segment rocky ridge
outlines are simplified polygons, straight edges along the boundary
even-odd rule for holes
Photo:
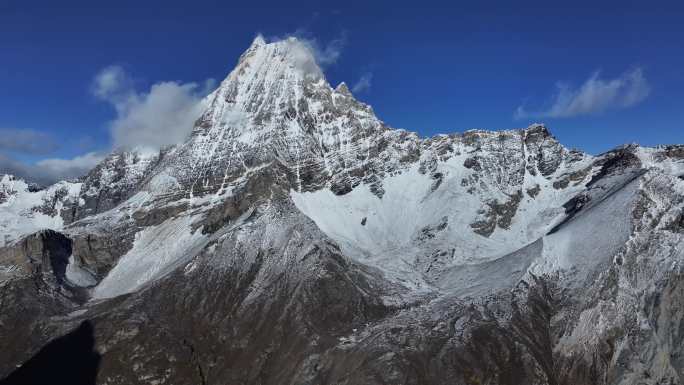
[[[151,155],[128,152],[113,153],[78,183],[63,183],[39,191],[5,176],[0,184],[1,229],[6,235],[0,251],[0,302],[5,310],[0,315],[0,377],[8,376],[52,340],[88,323],[98,360],[97,383],[410,384],[523,384],[583,384],[682,383],[681,265],[684,258],[684,146],[650,148],[627,146],[594,157],[562,146],[542,124],[505,132],[476,131],[425,138],[384,125],[368,106],[356,100],[344,84],[331,88],[306,47],[294,38],[268,44],[257,37],[230,74],[204,102],[207,107],[186,142]]]

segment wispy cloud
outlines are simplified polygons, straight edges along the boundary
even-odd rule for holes
[[[0,129],[0,151],[5,151],[25,153],[37,155],[43,155],[48,154],[54,151],[59,147],[52,136],[46,133],[27,129]]]
[[[161,82],[152,85],[147,91],[141,92],[134,87],[135,82],[121,66],[108,66],[96,74],[91,85],[91,91],[94,96],[112,105],[116,112],[116,117],[109,123],[114,148],[156,151],[161,147],[181,142],[189,135],[195,121],[200,115],[203,109],[201,103],[204,96],[215,87],[215,82],[209,78],[203,85],[197,83]],[[31,163],[20,161],[8,153],[39,155],[47,155],[56,149],[57,145],[50,135],[36,131],[2,129],[0,133],[0,174],[9,173],[24,179],[46,185],[65,179],[72,179],[84,175],[103,159],[103,154],[98,152],[88,152],[72,158],[50,158]],[[75,144],[84,148],[91,147],[87,137]]]
[[[530,111],[523,105],[519,106],[514,114],[515,118],[538,117],[545,117],[562,118],[600,113],[607,110],[628,108],[641,102],[648,97],[650,90],[649,84],[644,76],[641,68],[629,71],[614,79],[602,79],[598,71],[594,73],[578,88],[574,88],[565,83],[558,83],[556,92],[551,99],[549,107]]]
[[[336,37],[326,42],[322,42],[304,29],[299,29],[294,32],[281,36],[275,36],[268,39],[269,42],[277,42],[281,41],[291,44],[291,49],[294,55],[298,56],[298,67],[307,74],[315,76],[322,76],[322,72],[321,68],[326,68],[336,63],[340,58],[347,43],[346,33],[343,31]]]
[[[24,179],[45,185],[53,183],[61,179],[71,179],[82,175],[96,164],[95,160],[99,161],[102,157],[95,153],[91,153],[84,156],[71,159],[62,159],[56,158],[46,159],[34,164],[30,164],[16,159],[16,156],[44,156],[53,152],[59,147],[53,136],[43,132],[25,129],[0,129],[0,176],[9,173]]]
[[[93,79],[90,91],[97,98],[113,106],[117,116],[109,123],[114,148],[129,149],[156,150],[164,146],[179,143],[186,139],[203,110],[202,100],[215,86],[215,81],[209,79],[203,83],[170,81],[154,83],[149,89],[140,90],[133,79],[122,66],[113,65],[102,69]],[[58,145],[47,135],[36,131],[0,129],[0,173],[11,173],[23,178],[43,184],[49,184],[62,179],[70,179],[84,175],[103,159],[103,153],[89,152],[73,158],[54,158],[44,159],[32,164],[19,161],[7,155],[8,152],[20,152],[37,155],[46,155],[55,150]],[[315,68],[333,65],[339,59],[346,44],[346,34],[342,33],[337,37],[323,44],[301,30],[288,36],[296,37],[298,47],[309,62],[311,57],[315,58]],[[365,85],[358,86],[366,90],[370,85],[371,77],[366,77]]]
[[[321,46],[317,44],[317,40],[305,40],[313,49],[317,62],[324,67],[336,63],[341,55],[345,45],[346,45],[346,36],[343,32],[341,35]]]
[[[110,124],[114,147],[126,149],[136,148],[147,150],[156,150],[164,146],[182,142],[190,133],[194,123],[203,110],[201,100],[215,85],[214,80],[207,80],[202,87],[196,82],[182,83],[173,81],[154,83],[148,91],[140,92],[134,88],[134,83],[122,67],[113,65],[105,68],[95,76],[92,87],[93,95],[109,103],[115,108],[117,116]]]
[[[92,152],[69,159],[55,158],[45,159],[40,161],[35,164],[29,164],[21,162],[0,153],[0,174],[12,174],[20,178],[43,185],[49,185],[57,181],[76,178],[84,175],[95,166],[103,159],[103,155],[95,152]]]
[[[104,68],[96,74],[93,81],[91,90],[94,95],[101,99],[111,101],[115,100],[120,103],[133,96],[133,81],[120,65],[111,65]]]
[[[325,67],[336,63],[342,54],[343,50],[347,43],[347,37],[344,31],[340,32],[336,37],[326,42],[322,42],[311,34],[303,29],[300,29],[285,37],[295,37],[300,42],[304,44],[313,54],[317,62],[320,66]]]
[[[352,87],[352,92],[354,93],[358,93],[370,90],[372,83],[373,74],[371,72],[367,72],[362,75]]]
[[[95,152],[90,152],[70,159],[56,158],[51,158],[42,160],[36,163],[36,167],[43,170],[57,180],[62,179],[68,179],[84,175],[99,163],[104,158],[103,154]]]

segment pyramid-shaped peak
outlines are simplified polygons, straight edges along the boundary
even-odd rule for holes
[[[298,107],[302,105],[301,100],[315,97],[317,105],[328,101],[333,90],[325,79],[323,72],[316,62],[313,48],[305,40],[289,37],[270,42],[258,34],[248,49],[242,54],[237,65],[208,98],[206,109],[201,117],[198,132],[204,132],[208,127],[231,126],[247,129],[250,125],[243,123],[249,120],[261,123],[276,121],[286,115],[291,120]],[[307,100],[305,105],[311,104],[314,100]]]

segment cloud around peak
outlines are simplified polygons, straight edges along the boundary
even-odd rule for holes
[[[628,108],[638,104],[647,98],[650,93],[651,88],[643,73],[642,68],[636,68],[613,79],[602,79],[599,71],[594,72],[580,87],[575,88],[565,83],[560,82],[556,84],[557,91],[551,98],[548,107],[535,110],[529,110],[523,105],[519,106],[514,114],[515,118],[541,117],[564,118],[601,113],[605,111]]]
[[[334,38],[324,43],[302,28],[295,31],[295,32],[280,36],[276,36],[265,39],[260,33],[255,39],[253,44],[259,44],[263,42],[286,44],[294,57],[297,67],[307,75],[322,76],[322,70],[338,62],[347,43],[346,33],[343,31]]]
[[[370,90],[372,83],[373,74],[371,72],[367,72],[363,74],[360,77],[357,81],[352,87],[352,92],[354,93],[358,93]]]
[[[115,109],[115,118],[108,123],[114,149],[133,149],[145,151],[156,151],[161,147],[179,143],[186,139],[203,110],[202,100],[215,86],[215,82],[210,78],[202,84],[191,82],[185,83],[173,81],[159,82],[152,85],[145,91],[136,90],[134,79],[120,66],[112,65],[104,68],[94,76],[90,89],[91,94],[100,100],[110,104]],[[89,152],[70,158],[48,158],[30,163],[21,161],[9,153],[47,156],[58,147],[52,136],[38,131],[28,130],[0,129],[0,174],[10,173],[26,180],[46,185],[65,179],[73,179],[84,175],[94,167],[105,157],[102,152]]]
[[[91,89],[94,96],[112,105],[116,112],[116,116],[109,124],[114,148],[129,149],[135,148],[147,150],[157,150],[162,147],[182,142],[190,133],[194,123],[203,111],[202,99],[216,86],[213,79],[206,80],[203,85],[193,82],[184,83],[173,81],[157,82],[146,91],[137,91],[132,79],[121,66],[113,65],[104,68],[95,76]]]
[[[283,40],[292,37],[298,42],[307,48],[313,55],[318,65],[325,68],[326,67],[335,64],[341,56],[344,49],[347,43],[347,37],[345,32],[341,32],[338,36],[324,43],[304,30],[300,29],[282,38],[274,38],[274,40]]]

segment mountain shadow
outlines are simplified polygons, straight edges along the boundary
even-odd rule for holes
[[[95,339],[93,324],[87,320],[82,322],[78,328],[62,337],[55,339],[44,347],[34,356],[14,371],[6,378],[0,381],[0,385],[37,385],[58,384],[81,385],[96,385],[96,378],[101,355],[94,350]]]

